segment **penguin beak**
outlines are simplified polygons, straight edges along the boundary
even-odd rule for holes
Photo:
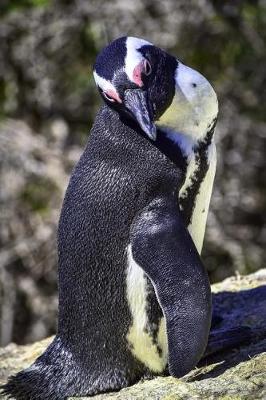
[[[156,127],[153,120],[153,112],[151,111],[151,107],[148,99],[147,92],[140,89],[128,89],[125,93],[124,103],[126,107],[130,112],[132,116],[136,119],[141,128],[151,140],[155,141],[157,136],[156,131]]]

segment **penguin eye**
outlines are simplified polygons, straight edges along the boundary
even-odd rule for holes
[[[115,102],[115,99],[113,98],[107,93],[103,91],[102,92],[103,96],[109,101],[111,102]]]
[[[150,75],[152,71],[152,68],[150,63],[146,58],[144,61],[144,69],[143,73],[144,72],[146,76]]]

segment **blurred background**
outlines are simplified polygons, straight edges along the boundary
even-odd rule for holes
[[[216,135],[218,150],[218,167],[207,228],[203,258],[213,283],[236,273],[246,274],[265,266],[266,249],[265,204],[266,185],[265,168],[266,114],[265,110],[266,60],[265,44],[266,32],[266,1],[174,0],[114,0],[110,1],[84,0],[69,1],[57,0],[1,0],[0,5],[0,265],[0,347],[12,341],[20,344],[29,343],[55,333],[57,314],[57,272],[56,231],[61,203],[71,170],[78,159],[87,138],[100,102],[92,76],[92,67],[97,53],[112,39],[128,34],[145,38],[175,55],[182,61],[203,73],[212,83],[218,93],[220,112]]]

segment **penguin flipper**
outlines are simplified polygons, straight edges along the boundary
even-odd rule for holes
[[[181,377],[190,371],[198,362],[204,353],[208,340],[211,322],[211,291],[208,277],[199,255],[184,222],[178,205],[174,199],[168,198],[159,198],[154,200],[142,211],[134,222],[131,231],[131,242],[133,258],[141,267],[151,280],[166,321],[166,326],[168,345],[168,361],[169,371],[172,376]]]

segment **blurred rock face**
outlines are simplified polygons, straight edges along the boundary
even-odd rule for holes
[[[99,104],[91,73],[96,54],[106,43],[119,36],[128,34],[143,37],[166,49],[187,64],[199,70],[212,82],[218,93],[220,113],[216,135],[218,144],[218,168],[205,242],[203,257],[212,281],[218,281],[237,270],[244,274],[264,266],[266,236],[265,221],[265,192],[266,188],[264,147],[266,138],[265,89],[265,63],[266,9],[261,1],[207,1],[193,2],[169,0],[162,2],[158,0],[101,2],[93,1],[5,0],[0,4],[0,180],[0,201],[1,205],[0,224],[0,345],[13,341],[20,343],[32,342],[55,332],[57,305],[56,280],[56,228],[62,199],[71,169],[77,160],[85,142]]]
[[[1,344],[8,343],[11,339],[20,343],[34,340],[54,332],[57,307],[56,280],[56,230],[62,198],[67,182],[70,167],[79,156],[81,150],[72,146],[64,150],[66,135],[66,125],[61,121],[54,121],[49,128],[49,138],[33,132],[23,121],[8,120],[0,126],[0,166],[1,188],[0,194],[1,214],[0,241],[1,245],[0,260],[0,332]]]

